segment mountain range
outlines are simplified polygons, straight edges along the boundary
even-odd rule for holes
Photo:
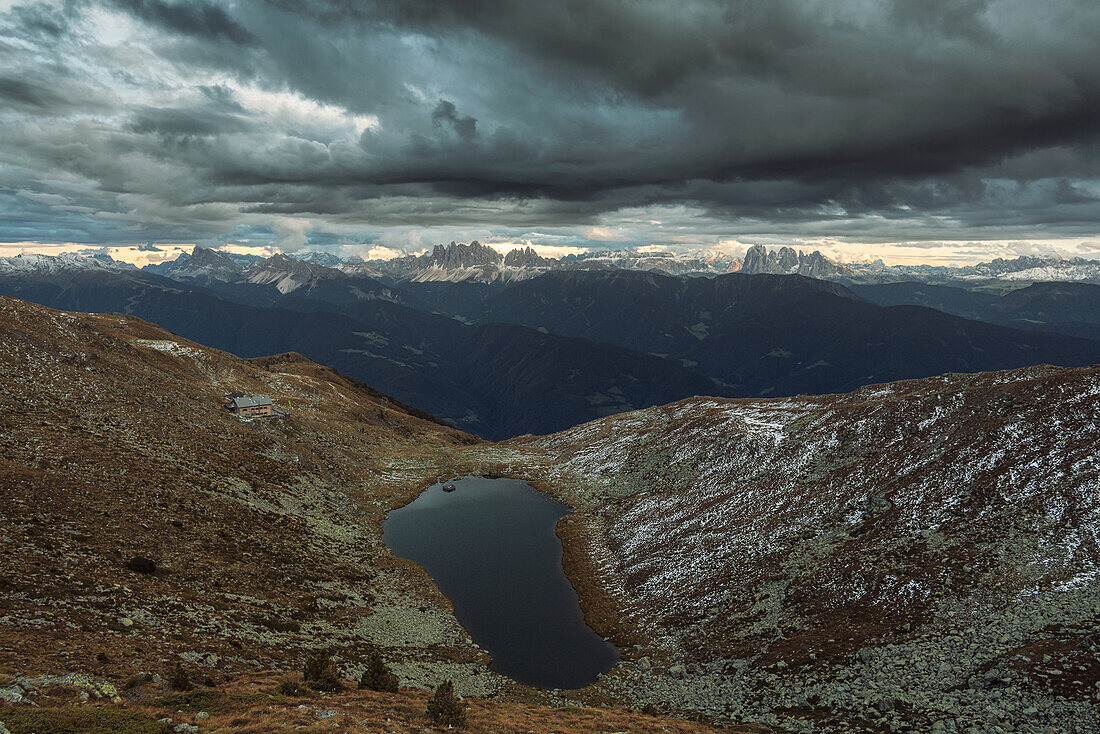
[[[363,264],[346,263],[334,268],[281,255],[245,262],[208,249],[200,248],[154,273],[87,258],[27,256],[0,261],[0,292],[63,309],[129,313],[154,321],[188,338],[247,357],[297,350],[487,439],[558,430],[598,417],[696,395],[739,397],[841,392],[874,382],[1049,363],[1075,367],[1100,362],[1100,342],[1079,337],[1094,335],[1089,285],[1072,315],[1052,307],[1057,291],[1040,288],[1034,298],[1004,295],[1016,304],[973,312],[954,308],[964,316],[984,316],[991,324],[921,306],[873,303],[878,292],[802,276],[732,273],[697,278],[621,268],[552,268],[534,277],[510,280],[406,280],[366,274]],[[438,249],[429,256],[441,268],[507,267],[493,248],[470,244]],[[537,262],[534,251],[516,250],[510,259]]]
[[[714,276],[728,273],[796,275],[835,281],[849,285],[891,283],[909,281],[972,288],[995,283],[1024,285],[1037,281],[1100,282],[1100,261],[1082,258],[1022,256],[1012,259],[999,259],[967,266],[886,265],[880,261],[868,263],[838,263],[818,251],[806,252],[789,247],[767,248],[760,244],[749,247],[742,259],[716,250],[678,253],[637,249],[594,251],[557,258],[540,257],[530,246],[514,249],[503,255],[495,249],[477,241],[436,246],[431,253],[368,261],[355,257],[343,259],[329,252],[313,251],[294,253],[294,259],[397,282],[460,282],[505,283],[532,278],[552,270],[643,270],[679,276]],[[177,260],[147,267],[152,271],[173,276],[183,276],[193,255],[182,254]],[[237,276],[261,258],[254,256],[224,254],[239,266]]]

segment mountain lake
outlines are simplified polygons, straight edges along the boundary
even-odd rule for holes
[[[534,687],[571,689],[589,685],[618,660],[617,649],[585,624],[575,591],[562,569],[562,545],[555,533],[556,521],[572,512],[568,506],[519,480],[462,477],[427,488],[414,502],[389,513],[384,523],[383,540],[394,554],[422,565],[452,604],[457,618],[476,643],[493,656],[492,670]]]

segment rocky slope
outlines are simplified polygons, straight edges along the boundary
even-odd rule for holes
[[[1100,508],[1100,368],[1073,370],[1040,367],[1011,372],[958,375],[869,387],[847,395],[760,401],[697,399],[599,420],[553,436],[511,441],[514,456],[499,448],[501,468],[537,477],[584,511],[584,536],[609,593],[588,595],[590,620],[621,638],[646,639],[607,684],[621,694],[802,730],[1087,732],[1100,720]],[[617,620],[609,609],[630,610]]]
[[[0,508],[0,589],[0,671],[9,674],[87,668],[101,652],[113,662],[99,666],[104,674],[126,675],[180,660],[219,675],[295,664],[305,649],[373,638],[387,646],[429,630],[439,658],[476,659],[457,626],[429,613],[415,629],[391,625],[401,618],[402,585],[379,585],[377,526],[384,508],[402,501],[388,478],[406,476],[406,491],[438,470],[431,459],[437,451],[477,440],[295,354],[249,361],[194,344],[130,316],[61,313],[8,298],[0,298],[0,473],[6,496]],[[223,392],[270,395],[286,416],[243,423],[223,409]],[[136,555],[155,561],[156,574],[136,573],[125,564]],[[410,680],[428,669],[408,668]]]
[[[247,361],[199,346],[130,316],[70,314],[0,297],[0,477],[8,491],[0,515],[0,697],[15,696],[7,677],[82,672],[118,684],[140,671],[166,673],[177,661],[224,692],[228,678],[263,670],[294,671],[307,651],[329,646],[348,677],[361,670],[363,643],[380,646],[404,685],[421,689],[453,677],[462,693],[526,703],[645,705],[789,731],[1091,732],[1100,712],[1100,498],[1100,367],[1071,370],[1046,367],[891,383],[840,395],[764,400],[697,398],[606,418],[549,436],[483,444],[295,354]],[[417,567],[392,557],[379,542],[381,518],[444,471],[527,477],[578,509],[559,524],[567,568],[592,626],[621,645],[623,661],[593,686],[578,692],[532,692],[490,672],[486,655],[470,642],[436,589]],[[270,725],[308,725],[314,708],[355,717],[371,702],[304,701],[305,710],[275,698],[270,677],[205,728],[271,713]],[[271,394],[287,416],[241,423],[219,407],[224,390]],[[583,727],[533,708],[524,730],[584,731]],[[136,573],[125,563],[140,554],[158,562],[155,574]],[[162,711],[140,690],[130,709]],[[622,718],[628,730],[645,730],[645,720]]]
[[[287,677],[276,673],[247,674],[212,686],[198,686],[185,692],[172,691],[164,680],[151,680],[132,687],[118,687],[96,676],[42,676],[20,679],[19,684],[32,690],[27,694],[33,705],[0,706],[0,731],[22,734],[262,734],[279,731],[319,734],[323,732],[409,734],[456,731],[453,727],[433,726],[424,714],[431,692],[407,688],[391,694],[354,689],[354,681],[343,680],[346,690],[339,693],[319,693],[306,689],[290,696],[280,688]],[[723,726],[722,730],[698,722],[604,706],[539,706],[465,697],[467,724],[461,731],[477,734],[500,734],[504,732],[555,732],[559,734],[604,734],[615,731],[637,734],[715,734],[719,731],[752,734],[765,731],[755,726]]]

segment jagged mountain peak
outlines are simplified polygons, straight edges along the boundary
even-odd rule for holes
[[[532,247],[527,246],[523,248],[515,248],[507,253],[504,257],[503,262],[504,266],[529,268],[536,267],[550,267],[556,264],[557,260],[540,256]]]
[[[237,263],[227,256],[213,249],[197,245],[193,249],[188,262],[193,266],[201,265],[206,266],[237,267]]]
[[[317,281],[325,279],[338,279],[348,277],[345,273],[339,270],[293,258],[283,253],[276,253],[267,259],[257,263],[247,271],[246,276],[249,283],[260,285],[274,285],[280,293],[286,294]]]
[[[448,246],[436,245],[431,254],[428,258],[432,266],[444,268],[461,268],[500,264],[503,260],[503,256],[493,248],[474,240],[468,244],[452,242]]]
[[[787,246],[782,247],[777,250],[769,250],[760,244],[751,246],[746,254],[740,271],[747,274],[796,274],[816,278],[829,278],[844,274],[848,269],[833,262],[816,250],[808,254]]]

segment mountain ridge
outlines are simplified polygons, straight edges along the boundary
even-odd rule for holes
[[[460,426],[490,437],[562,428],[584,419],[606,414],[614,405],[618,411],[694,394],[723,393],[719,384],[687,367],[620,347],[544,333],[517,325],[468,326],[446,317],[410,308],[383,298],[348,297],[339,304],[310,299],[321,291],[295,288],[274,306],[247,290],[240,302],[223,299],[220,292],[199,289],[143,271],[112,269],[93,272],[79,269],[64,272],[64,277],[19,275],[0,279],[0,292],[65,309],[127,312],[155,321],[189,338],[248,357],[297,350]],[[556,396],[552,403],[545,400],[549,390]],[[344,300],[344,289],[335,294]]]
[[[1041,731],[1045,725],[1086,732],[1100,710],[1095,691],[1100,682],[1100,645],[1091,641],[1100,601],[1100,468],[1093,447],[1100,422],[1100,367],[1066,369],[1042,366],[1010,371],[951,375],[868,386],[848,394],[760,400],[696,398],[592,422],[552,436],[515,438],[498,449],[501,471],[536,477],[580,510],[605,596],[588,614],[596,629],[632,629],[629,639],[648,640],[623,665],[619,687],[677,705],[795,730],[851,731],[872,721],[881,729]]]
[[[454,283],[395,283],[279,256],[246,266],[256,282],[191,282],[96,261],[84,267],[75,261],[20,262],[21,268],[0,272],[0,292],[71,310],[132,312],[196,340],[246,356],[297,350],[486,438],[558,430],[595,417],[694,395],[741,396],[839,392],[879,381],[1050,362],[1070,366],[1100,362],[1100,342],[1051,333],[1015,330],[909,306],[879,307],[840,284],[801,276],[730,273],[707,278],[687,278],[619,268],[556,270],[510,284]]]

